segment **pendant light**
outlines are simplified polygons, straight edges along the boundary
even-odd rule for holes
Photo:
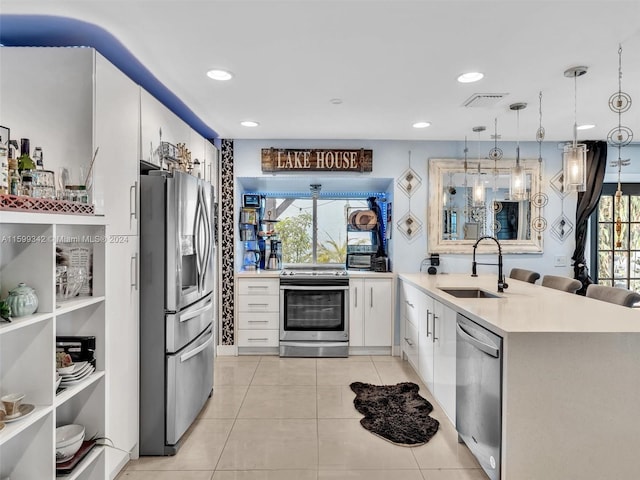
[[[577,77],[581,76],[587,73],[587,67],[583,66],[579,66],[570,68],[564,72],[564,76],[570,78],[574,78],[574,114],[573,143],[565,146],[563,154],[563,187],[566,192],[582,192],[586,190],[586,144],[577,144]]]
[[[478,159],[477,174],[474,180],[474,184],[472,194],[472,200],[474,206],[484,206],[486,199],[486,192],[484,183],[482,179],[481,170],[481,161],[479,151],[480,137],[480,133],[486,129],[484,126],[478,126],[471,129],[478,134]]]
[[[526,177],[525,170],[520,162],[519,128],[519,120],[520,110],[526,109],[527,104],[522,102],[518,103],[510,104],[510,109],[516,111],[517,115],[517,134],[516,157],[516,162],[510,173],[510,201],[519,201],[526,200],[527,198]]]

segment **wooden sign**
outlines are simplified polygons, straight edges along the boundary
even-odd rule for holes
[[[264,148],[261,153],[261,160],[262,172],[314,171],[366,172],[372,172],[372,150],[358,149],[286,149]]]

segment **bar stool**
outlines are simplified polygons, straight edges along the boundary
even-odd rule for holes
[[[640,302],[640,295],[636,292],[621,288],[595,284],[591,284],[587,286],[586,295],[588,297],[627,307],[631,307],[636,303]]]
[[[546,275],[542,277],[541,285],[543,286],[567,292],[575,294],[577,290],[582,287],[582,283],[578,280],[568,277],[550,275]]]
[[[512,268],[509,274],[509,277],[518,280],[534,284],[540,277],[540,274],[536,272],[524,269],[516,268]]]

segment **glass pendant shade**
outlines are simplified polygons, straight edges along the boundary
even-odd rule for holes
[[[486,197],[485,194],[485,187],[481,177],[480,171],[479,170],[474,182],[472,193],[473,206],[484,206]]]
[[[515,166],[511,169],[510,182],[510,200],[515,201],[527,200],[526,179],[525,170],[517,160]]]
[[[573,144],[565,146],[563,154],[563,166],[564,188],[565,192],[584,192],[586,189],[586,155],[587,149],[585,144]]]

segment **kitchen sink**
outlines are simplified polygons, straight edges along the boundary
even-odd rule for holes
[[[457,298],[502,298],[498,295],[481,289],[475,288],[439,288],[440,290],[453,296]]]

